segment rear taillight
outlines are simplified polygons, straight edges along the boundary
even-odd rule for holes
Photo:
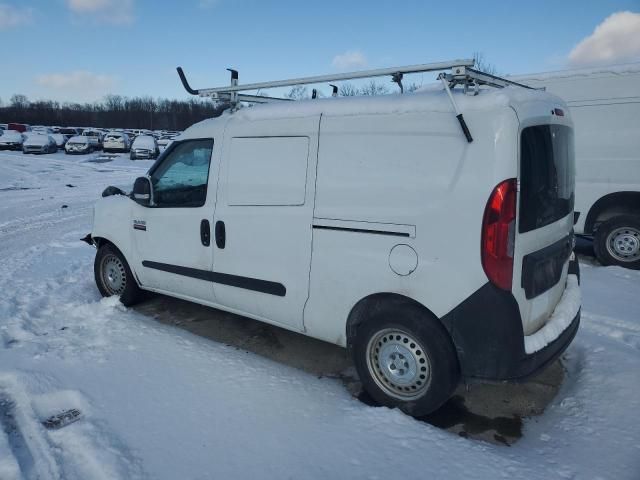
[[[501,289],[507,290],[511,289],[513,273],[513,259],[515,235],[516,204],[517,192],[517,179],[509,179],[502,182],[495,187],[487,203],[484,214],[482,229],[481,252],[482,264],[485,272],[490,281]]]

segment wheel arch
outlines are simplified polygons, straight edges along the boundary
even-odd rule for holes
[[[111,240],[105,237],[101,236],[92,236],[91,238],[93,242],[97,249],[98,249],[105,245],[109,245],[116,249],[124,258],[136,282],[140,288],[141,284],[136,271],[134,267],[129,259],[123,250],[119,248],[117,244]]]
[[[608,194],[602,197],[595,202],[589,210],[585,221],[584,234],[594,234],[598,224],[616,215],[624,215],[629,214],[634,215],[640,215],[640,192],[636,191],[622,191]]]
[[[429,309],[421,303],[411,298],[398,293],[386,292],[378,292],[380,293],[371,294],[359,300],[352,308],[347,318],[346,329],[347,349],[351,350],[357,331],[358,326],[367,320],[375,310],[382,304],[395,303],[400,307],[404,305],[413,305],[418,307],[430,316],[437,320],[449,337],[453,345],[454,343],[453,339],[449,331],[439,318]]]

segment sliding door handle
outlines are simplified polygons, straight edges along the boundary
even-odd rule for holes
[[[217,221],[215,225],[215,236],[216,244],[219,249],[224,249],[226,244],[226,234],[225,223],[222,221]]]
[[[209,246],[210,244],[211,235],[210,228],[210,224],[208,220],[204,219],[201,222],[200,227],[200,231],[201,243],[205,246]]]

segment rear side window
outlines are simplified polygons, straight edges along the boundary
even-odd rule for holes
[[[522,233],[544,227],[564,217],[572,212],[574,207],[574,176],[575,172],[574,159],[573,132],[569,127],[561,125],[538,125],[523,129],[521,136],[521,175],[519,233]]]

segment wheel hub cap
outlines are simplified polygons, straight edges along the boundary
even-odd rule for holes
[[[126,285],[126,274],[124,266],[120,259],[114,255],[107,255],[102,262],[102,276],[105,289],[112,295],[118,295],[123,293]]]
[[[615,258],[624,262],[630,262],[638,260],[640,257],[640,231],[633,228],[623,227],[615,230],[610,233],[607,239],[607,248],[610,254]]]
[[[396,329],[388,329],[380,332],[372,337],[367,347],[367,364],[370,374],[379,387],[390,396],[406,400],[419,397],[426,391],[430,380],[430,360],[417,340],[407,333]]]

